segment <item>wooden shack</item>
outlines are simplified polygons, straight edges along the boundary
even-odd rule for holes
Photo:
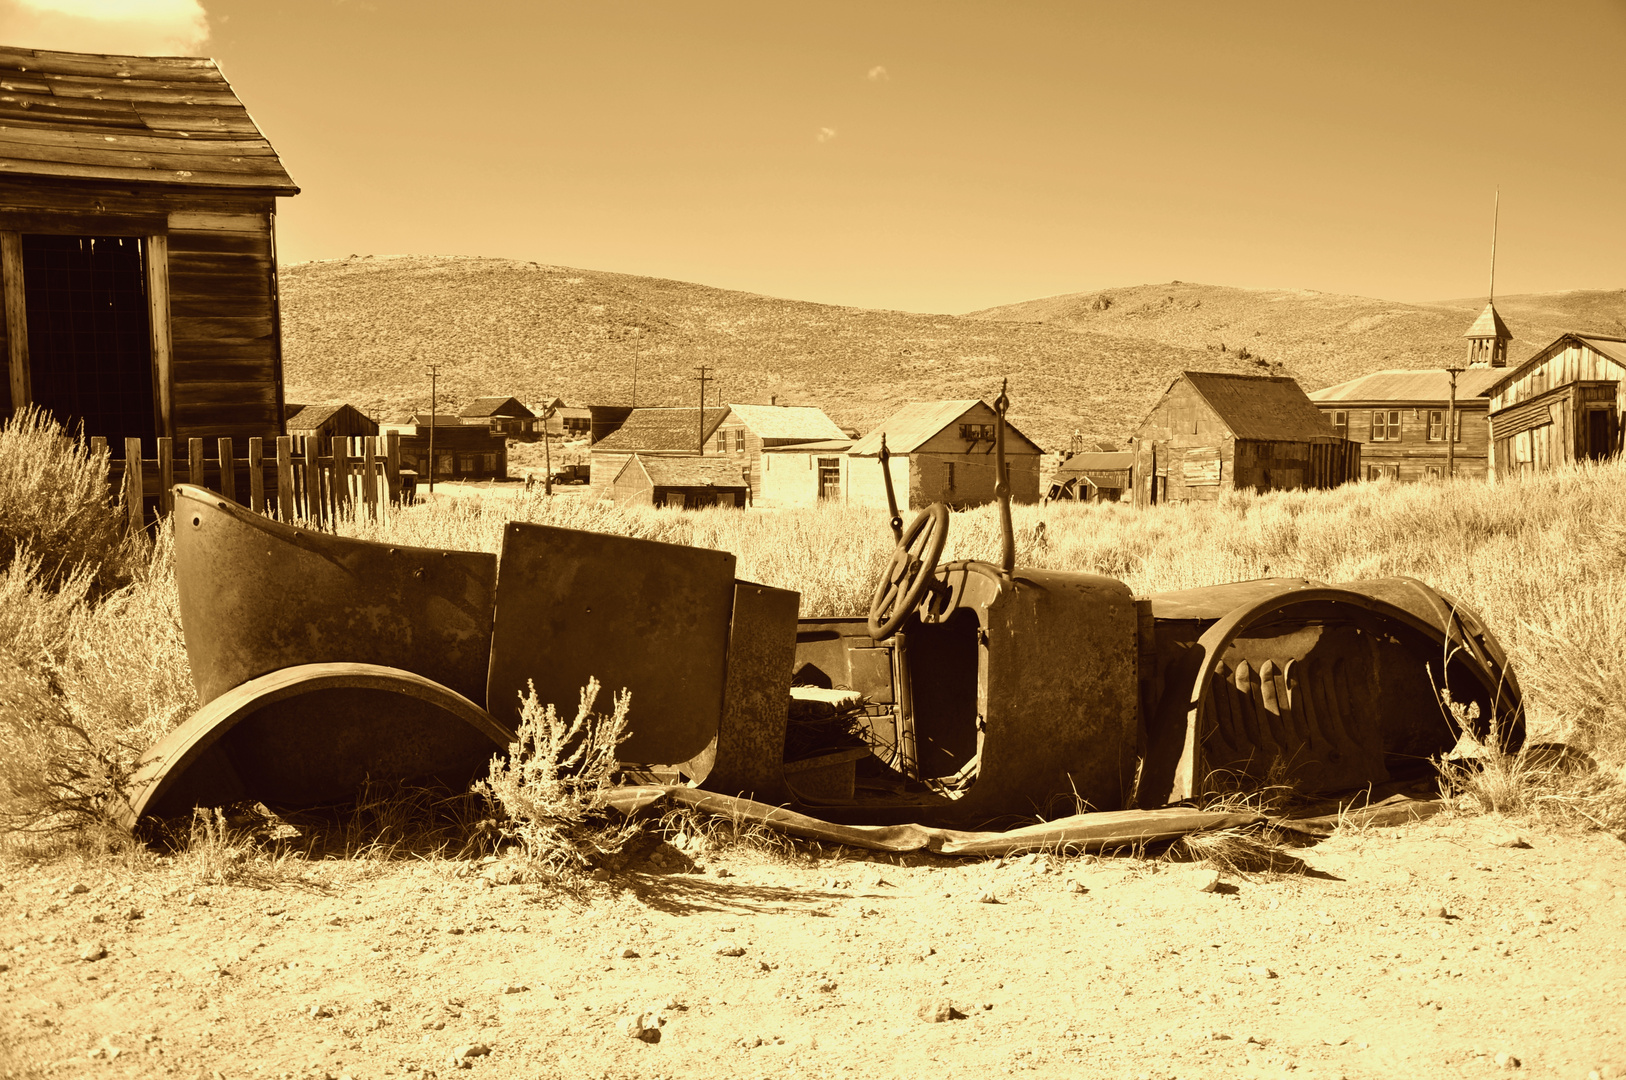
[[[739,462],[724,457],[678,456],[648,456],[633,454],[628,457],[609,486],[610,496],[618,504],[696,509],[713,506],[744,507],[749,503],[749,489]]]
[[[464,425],[456,415],[419,413],[400,423],[384,425],[385,429],[400,434],[400,456],[402,467],[415,470],[419,478],[426,481],[430,475],[431,427],[433,431],[434,480],[501,480],[507,478],[507,439],[492,433],[489,427]]]
[[[602,437],[597,436],[597,415],[595,411],[594,439],[590,455],[591,480],[596,498],[608,498],[611,486],[629,457],[636,453],[647,459],[660,456],[705,456],[718,426],[728,415],[728,408],[706,408],[703,419],[695,407],[641,407],[628,412],[613,431]]]
[[[1390,368],[1309,393],[1337,435],[1361,444],[1362,475],[1367,479],[1392,478],[1406,483],[1445,476],[1450,448],[1446,433],[1452,411],[1450,373],[1441,369],[1400,370]],[[1457,477],[1483,479],[1487,473],[1489,448],[1489,388],[1508,373],[1505,369],[1482,367],[1459,371],[1455,393],[1454,470]]]
[[[119,458],[126,438],[141,438],[145,454],[155,452],[155,437],[274,437],[283,434],[283,386],[274,229],[276,200],[299,191],[212,59],[107,56],[0,47],[0,280],[3,284],[3,341],[9,376],[0,389],[0,416],[33,402],[92,437],[106,437]]]
[[[836,441],[851,445],[842,430],[818,407],[747,404],[729,404],[728,414],[714,431],[712,449],[719,455],[729,455],[737,459],[751,485],[754,504],[764,494],[765,469],[772,467],[764,458],[765,450]],[[821,497],[818,488],[798,486],[793,489],[781,486],[778,490],[779,500],[773,505],[811,505]],[[783,501],[787,496],[794,502]]]
[[[1599,460],[1622,452],[1622,416],[1626,414],[1626,338],[1566,333],[1513,369],[1495,373],[1501,376],[1489,389],[1489,433],[1491,441],[1491,466],[1495,478],[1545,470],[1576,461]]]
[[[493,435],[526,439],[533,438],[540,434],[536,424],[538,414],[512,396],[487,396],[474,399],[459,412],[460,422],[467,426],[487,426]]]
[[[1176,377],[1134,434],[1134,502],[1141,507],[1170,502],[1215,500],[1223,490],[1267,491],[1306,488],[1332,488],[1359,476],[1360,445],[1336,435],[1318,409],[1292,378],[1187,371]]]
[[[885,480],[877,458],[883,433],[891,456],[889,469],[899,508],[919,509],[938,501],[957,509],[989,503],[995,499],[996,470],[994,457],[996,416],[992,407],[980,399],[910,402],[851,447],[847,475],[847,500],[856,505],[886,508]],[[1012,502],[1038,503],[1041,448],[1013,426],[1006,424],[1006,462]]]
[[[1051,478],[1046,497],[1053,501],[1117,502],[1131,489],[1135,454],[1131,451],[1086,451],[1073,454],[1061,463]]]
[[[287,434],[295,436],[331,438],[348,438],[379,435],[379,424],[347,403],[309,404],[291,414],[285,422]]]

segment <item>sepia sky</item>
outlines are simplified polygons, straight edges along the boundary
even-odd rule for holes
[[[1306,3],[1215,2],[756,2],[475,0],[0,0],[0,41],[12,46],[214,55],[304,192],[280,206],[279,247],[285,263],[371,253],[488,255],[675,278],[787,297],[904,310],[956,312],[1057,293],[1176,279],[1237,286],[1304,288],[1412,301],[1484,295],[1494,188],[1501,187],[1498,293],[1626,287],[1626,0]]]

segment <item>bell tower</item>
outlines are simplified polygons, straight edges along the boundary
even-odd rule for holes
[[[1499,214],[1499,190],[1493,211],[1493,228],[1490,275],[1487,305],[1464,335],[1469,340],[1468,363],[1471,367],[1505,368],[1507,364],[1507,347],[1512,335],[1494,307],[1494,280],[1496,237]]]

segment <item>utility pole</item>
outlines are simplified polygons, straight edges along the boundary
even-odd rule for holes
[[[703,456],[705,452],[705,421],[704,414],[705,386],[708,381],[715,381],[708,374],[710,367],[703,365],[695,367],[698,373],[698,381],[700,385],[700,404],[698,428],[698,453]]]
[[[1446,473],[1447,479],[1454,479],[1454,469],[1456,430],[1456,393],[1457,377],[1462,368],[1451,366],[1446,369],[1449,376],[1450,392],[1445,434],[1447,442],[1447,466]]]
[[[543,418],[543,435],[545,454],[545,496],[552,496],[551,447],[551,436],[549,430],[549,421],[555,410],[550,404],[544,411]]]
[[[438,365],[431,364],[428,373],[431,379],[431,401],[428,468],[429,472],[428,492],[432,495],[434,490],[435,456],[435,449],[436,391],[438,372]]]
[[[633,355],[632,388],[632,399],[631,404],[633,408],[637,408],[637,391],[638,369],[638,355],[635,351]]]

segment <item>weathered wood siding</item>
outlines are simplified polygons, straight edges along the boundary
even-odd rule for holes
[[[1376,403],[1355,405],[1319,406],[1331,425],[1340,412],[1348,415],[1348,438],[1361,446],[1362,475],[1370,478],[1375,470],[1404,482],[1420,481],[1442,473],[1447,464],[1448,448],[1444,439],[1429,440],[1430,410],[1449,411],[1442,406],[1398,406]],[[1487,476],[1490,438],[1487,402],[1483,398],[1458,402],[1460,437],[1455,449],[1456,476],[1483,480]],[[1399,440],[1373,440],[1374,414],[1385,414],[1384,433],[1388,433],[1387,413],[1399,412]]]
[[[1622,418],[1626,413],[1626,365],[1592,348],[1575,337],[1566,335],[1521,367],[1514,378],[1497,386],[1490,399],[1491,471],[1497,477],[1541,471],[1569,462],[1621,452]],[[1600,422],[1603,446],[1593,446],[1592,412],[1607,413]]]
[[[1499,387],[1490,397],[1490,411],[1492,415],[1519,403],[1536,398],[1561,385],[1578,382],[1615,382],[1623,387],[1617,390],[1617,411],[1626,411],[1626,366],[1572,338],[1566,338],[1557,343],[1560,347],[1509,383]]]
[[[1147,416],[1136,433],[1134,479],[1135,505],[1144,506],[1159,502],[1213,501],[1230,482],[1234,461],[1235,441],[1227,427],[1192,385],[1183,379],[1176,381]]]
[[[647,472],[636,462],[627,463],[624,459],[624,468],[607,484],[608,497],[622,505],[652,506],[654,489]],[[631,455],[626,455],[629,461]]]

